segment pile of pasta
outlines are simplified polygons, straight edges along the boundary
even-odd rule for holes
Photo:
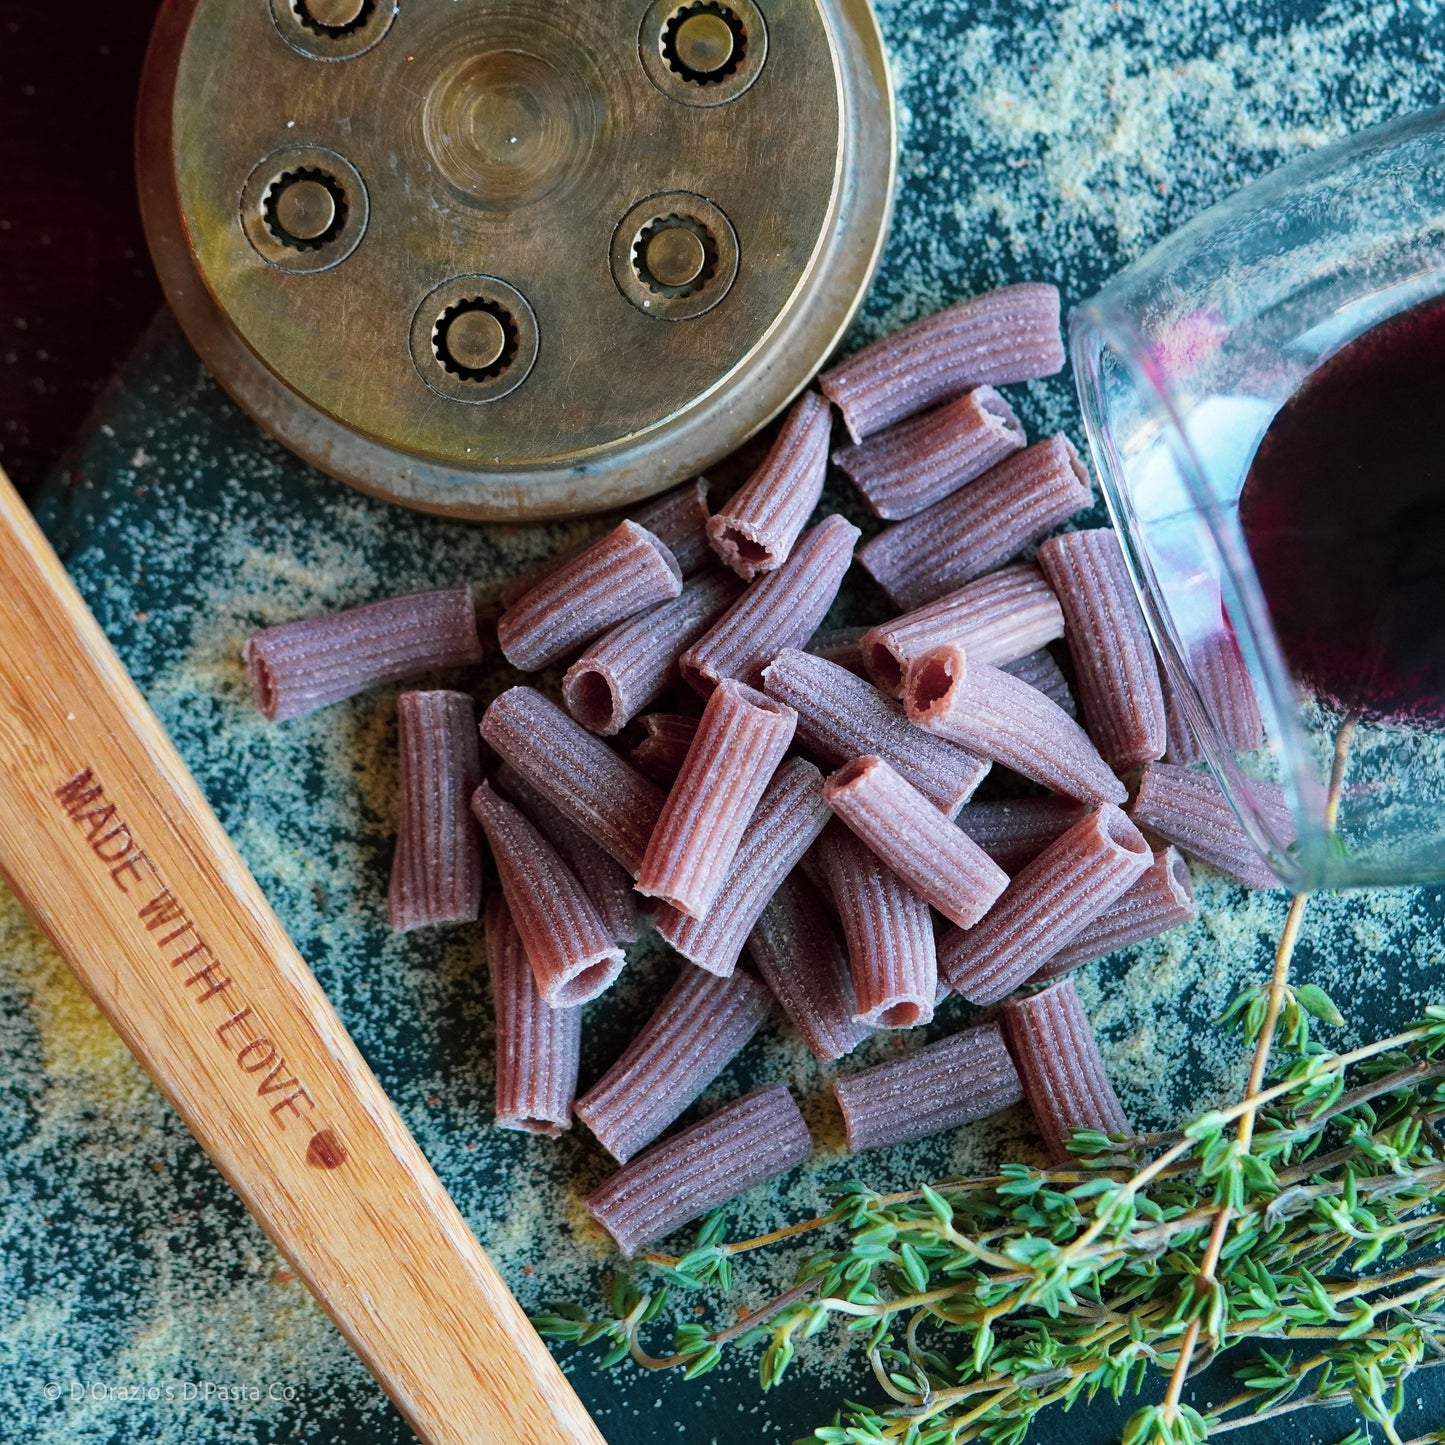
[[[578,554],[557,557],[506,585],[496,645],[523,674],[571,659],[558,702],[526,684],[502,692],[477,720],[472,697],[452,690],[400,695],[401,810],[388,907],[396,930],[484,919],[497,1026],[497,1123],[554,1136],[579,1118],[620,1166],[586,1201],[625,1255],[809,1157],[813,1140],[786,1085],[764,1087],[661,1139],[779,1005],[819,1060],[838,1061],[874,1031],[922,1027],[949,991],[990,1009],[981,1023],[835,1083],[852,1150],[918,1139],[1027,1100],[1050,1151],[1061,1156],[1072,1130],[1130,1131],[1068,972],[1195,916],[1184,851],[1260,888],[1275,882],[1207,773],[1160,670],[1113,531],[1095,528],[1048,535],[1093,502],[1087,468],[1062,434],[1030,444],[998,386],[1058,372],[1064,361],[1055,288],[1020,284],[971,299],[873,344],[829,371],[792,408],[766,457],[737,493],[714,509],[702,478],[650,504]],[[258,705],[271,720],[291,718],[375,684],[480,661],[483,646],[471,593],[465,587],[402,597],[266,630],[245,651]],[[605,1076],[576,1100],[582,1006],[615,982],[645,916],[686,963],[657,1010]],[[1263,732],[1253,693],[1224,614],[1194,660],[1208,707],[1233,747],[1257,747]],[[822,494],[836,410],[851,439],[831,456],[888,526],[869,542],[840,514],[808,526]],[[867,629],[817,631],[854,561],[876,580],[900,614]],[[1039,794],[986,804],[969,801],[993,765],[1038,784]],[[484,836],[502,887],[482,908]],[[1074,689],[1048,645],[1064,643]],[[694,703],[650,712],[667,695]]]

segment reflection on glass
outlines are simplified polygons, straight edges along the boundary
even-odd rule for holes
[[[1274,173],[1200,216],[1120,275],[1073,316],[1072,348],[1090,442],[1175,694],[1238,813],[1283,880],[1295,887],[1433,881],[1445,878],[1445,157],[1445,111],[1380,126]],[[1344,759],[1338,817],[1329,828],[1325,803],[1337,757]],[[1264,782],[1284,785],[1290,818],[1264,806]]]

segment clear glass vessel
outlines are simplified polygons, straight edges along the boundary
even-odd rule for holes
[[[1445,725],[1377,717],[1341,706],[1291,670],[1240,523],[1240,494],[1269,423],[1321,364],[1372,327],[1445,293],[1445,108],[1378,126],[1279,169],[1200,215],[1119,274],[1071,318],[1071,350],[1089,443],[1176,701],[1242,822],[1283,882],[1296,889],[1445,880]],[[1264,736],[1243,736],[1218,670],[1221,656],[1241,663],[1257,700]],[[1445,658],[1445,615],[1429,618],[1427,642]],[[1445,448],[1445,379],[1439,385],[1440,448]]]

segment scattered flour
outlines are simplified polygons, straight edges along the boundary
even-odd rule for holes
[[[406,589],[475,580],[483,592],[596,524],[482,528],[398,513],[317,477],[253,432],[163,329],[40,510],[68,565],[424,1149],[525,1305],[592,1297],[613,1261],[578,1201],[607,1166],[583,1136],[552,1143],[490,1128],[490,1005],[468,929],[394,939],[383,926],[394,815],[394,692],[380,692],[277,729],[255,718],[237,659],[240,640],[257,626]],[[859,342],[974,291],[1015,278],[1055,279],[1073,303],[1167,229],[1270,165],[1346,131],[1433,102],[1445,80],[1437,4],[1102,0],[882,0],[878,12],[894,58],[904,128],[897,226],[854,338]],[[8,897],[0,906],[0,1396],[17,1437],[40,1445],[408,1439],[410,1434],[44,942]],[[1210,1024],[1241,981],[1262,977],[1285,909],[1281,895],[1248,895],[1199,869],[1199,921],[1081,972],[1080,985],[1126,1107],[1140,1127],[1162,1126],[1237,1092],[1244,1073],[1238,1047]],[[857,1172],[883,1188],[1037,1155],[1023,1110],[934,1140],[847,1161],[824,1069],[782,1027],[770,1027],[713,1086],[704,1102],[726,1099],[764,1076],[792,1084],[821,1145],[813,1164],[731,1210],[733,1232],[752,1232],[826,1208],[827,1190]],[[789,1441],[859,1390],[856,1362],[836,1338],[812,1345],[790,1386],[760,1402],[746,1360],[692,1385],[625,1372],[599,1377],[585,1355],[565,1363],[612,1442]],[[1354,1039],[1405,1021],[1442,989],[1441,895],[1431,890],[1323,897],[1313,903],[1297,970],[1337,996]],[[588,1010],[587,1077],[601,1071],[675,967],[647,943],[613,994]],[[1069,381],[1064,376],[1014,389],[1032,431],[1077,426]],[[753,1304],[789,1281],[787,1257],[745,1268],[738,1301]],[[154,1402],[70,1397],[91,1383],[172,1389]],[[860,580],[839,603],[834,621],[878,616],[879,597]],[[1103,1440],[1116,1428],[1094,1409],[1070,1420],[1072,1434]],[[184,1398],[205,1385],[257,1387],[260,1400]],[[500,670],[460,679],[483,703],[507,681]],[[880,1037],[847,1066],[883,1058],[912,1042]],[[950,1002],[933,1032],[957,1026],[967,1011]],[[835,489],[828,502],[859,518],[858,502]]]

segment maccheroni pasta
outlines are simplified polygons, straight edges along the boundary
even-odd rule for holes
[[[1171,846],[1155,852],[1148,868],[1121,896],[1095,917],[1032,976],[1030,982],[1045,981],[1185,923],[1198,915],[1188,868],[1180,852]]]
[[[869,630],[862,640],[864,666],[879,688],[893,698],[901,694],[906,670],[919,658],[943,644],[961,646],[972,660],[998,667],[1027,657],[1064,634],[1064,617],[1057,598],[1039,570],[1031,565],[1006,566],[932,603]]]
[[[871,629],[866,627],[822,628],[812,636],[803,650],[809,654],[821,658],[860,676],[866,676],[863,655],[863,639]]]
[[[700,920],[724,885],[744,834],[771,777],[793,737],[797,717],[790,708],[733,679],[724,679],[710,696],[688,754],[654,826],[636,878],[638,890]]]
[[[682,571],[669,549],[647,529],[627,520],[569,562],[547,574],[504,612],[497,625],[498,642],[508,663],[530,672],[547,666],[624,619],[682,593]]]
[[[482,877],[480,845],[469,817],[469,801],[481,778],[475,708],[469,695],[448,691],[403,693],[397,703],[401,788],[398,837],[388,895],[390,922],[397,933],[430,925],[475,921],[481,899]]]
[[[637,719],[638,737],[629,750],[629,755],[636,768],[652,781],[669,788],[679,773],[696,733],[699,721],[697,716],[673,713],[652,713]]]
[[[629,874],[546,797],[509,764],[503,764],[492,779],[497,790],[525,814],[574,874],[617,943],[635,942],[640,935],[639,899]]]
[[[1155,761],[1144,768],[1130,813],[1138,825],[1177,846],[1182,852],[1211,864],[1247,887],[1266,889],[1280,885],[1245,831],[1213,777],[1205,772]],[[1272,822],[1277,835],[1287,843],[1293,835],[1282,787],[1265,781],[1255,781],[1249,786],[1262,814]]]
[[[855,1021],[877,1028],[912,1028],[932,1021],[938,982],[937,954],[931,917],[926,903],[848,830],[833,822],[818,841],[818,861],[846,938],[856,1005]]]
[[[474,603],[467,587],[397,597],[267,629],[249,638],[243,652],[258,708],[270,722],[285,721],[353,696],[372,685],[404,680],[429,672],[477,664],[482,654]]]
[[[859,1021],[846,948],[819,895],[800,868],[786,876],[760,914],[748,938],[747,952],[759,973],[814,1056],[825,1063],[845,1056],[875,1030]]]
[[[514,687],[495,699],[485,712],[480,727],[482,739],[580,829],[635,877],[667,795],[548,699],[530,687]]]
[[[771,779],[748,823],[719,892],[699,919],[664,904],[656,920],[658,933],[685,958],[713,974],[731,975],[748,937],[769,899],[821,832],[829,816],[819,769],[803,758],[785,760]]]
[[[725,564],[746,581],[783,565],[819,500],[825,479],[832,411],[826,401],[815,392],[806,392],[795,404],[768,455],[742,488],[708,519],[707,532],[713,548]]]
[[[708,479],[701,476],[650,502],[635,508],[631,519],[649,531],[663,543],[673,555],[684,577],[691,576],[715,561],[707,533],[710,485]]]
[[[579,1067],[582,1015],[578,1007],[553,1008],[543,999],[523,943],[504,897],[497,893],[488,900],[485,915],[485,940],[490,969],[496,1031],[495,1080],[495,1117],[500,1127],[556,1137],[570,1127]]]
[[[899,423],[833,454],[833,460],[849,477],[877,516],[888,520],[903,519],[950,495],[1025,444],[1024,429],[1004,398],[993,387],[980,386],[950,402]]]
[[[860,549],[857,558],[899,608],[915,609],[987,573],[1093,502],[1087,470],[1068,438],[1058,435],[1011,454],[969,485],[902,522],[885,529]]]
[[[850,1150],[884,1149],[1026,1103],[1048,1152],[1064,1159],[1073,1129],[1129,1134],[1070,972],[1197,916],[1187,854],[1261,887],[1275,879],[1206,771],[1182,716],[1199,705],[1231,747],[1254,748],[1263,734],[1258,705],[1223,609],[1192,668],[1201,696],[1172,694],[1155,657],[1116,536],[1102,527],[1047,537],[1093,499],[1087,468],[1062,434],[1030,444],[1001,387],[1062,365],[1057,291],[1025,284],[960,303],[840,362],[793,404],[765,455],[733,495],[699,476],[502,587],[501,654],[537,681],[474,700],[450,674],[481,659],[483,642],[468,588],[414,594],[258,632],[245,649],[258,707],[278,723],[375,685],[446,671],[435,687],[398,697],[401,803],[389,905],[395,928],[447,927],[484,932],[496,1026],[496,1124],[549,1139],[583,1121],[569,1148],[604,1152],[618,1166],[583,1203],[626,1256],[811,1155],[810,1133],[789,1087],[776,1081],[697,1118],[689,1113],[777,1010],[820,1062],[863,1054],[833,1085]],[[638,1010],[639,1025],[577,1099],[585,1004],[609,989],[643,934],[661,939],[677,960],[667,991]],[[853,440],[833,454],[871,512],[890,522],[860,548],[861,530],[822,500],[835,408]],[[830,613],[856,553],[896,615]],[[958,1003],[990,1011],[920,1047],[903,1036]],[[1287,841],[1287,810],[1276,786],[1258,783],[1254,798],[1272,836]],[[499,882],[478,924],[488,854]]]
[[[680,656],[736,598],[741,584],[720,569],[712,569],[686,582],[680,595],[626,619],[592,643],[565,673],[562,688],[564,702],[570,714],[587,729],[603,736],[617,733],[676,681]]]
[[[757,687],[768,663],[784,648],[800,646],[813,635],[833,601],[852,558],[859,530],[840,516],[834,514],[802,535],[784,565],[757,578],[704,636],[684,653],[680,661],[681,676],[704,697],[724,678],[733,678]]]
[[[1003,765],[1050,789],[1084,801],[1124,803],[1129,793],[1104,761],[1086,733],[1052,699],[1015,676],[968,658],[963,648],[951,644],[922,655],[910,668],[904,683],[904,702],[909,720],[924,729]]]
[[[623,967],[626,957],[574,875],[533,825],[515,808],[483,782],[473,794],[472,808],[490,844],[504,894],[544,1001],[553,1007],[574,1006],[596,997],[609,987]]]
[[[976,843],[881,758],[867,754],[845,765],[827,780],[821,797],[834,814],[919,897],[960,928],[970,928],[986,913],[1009,883],[1008,876]]]
[[[1003,1035],[1015,1063],[1024,1093],[1052,1159],[1060,1163],[1069,1161],[1068,1141],[1072,1131],[1088,1129],[1127,1137],[1132,1131],[1103,1066],[1094,1034],[1072,982],[1066,978],[1038,992],[1008,1000],[1000,1011]]]
[[[999,664],[1000,669],[1034,687],[1052,700],[1072,719],[1078,721],[1078,707],[1067,679],[1057,660],[1048,648],[1042,648],[1014,661]]]
[[[1060,796],[1011,799],[971,804],[960,812],[957,819],[958,826],[1010,875],[1016,873],[1089,812],[1088,805]]]
[[[1000,1112],[1023,1098],[1019,1077],[997,1024],[986,1023],[930,1044],[898,1060],[838,1078],[833,1089],[843,1115],[849,1148],[856,1153],[916,1139]]]
[[[1053,374],[1061,369],[1065,360],[1059,325],[1060,298],[1057,289],[1047,284],[1029,283],[1004,287],[961,302],[876,341],[821,376],[818,383],[826,396],[837,406],[855,443],[891,424],[976,386],[1005,384]]]
[[[722,979],[688,966],[622,1056],[576,1105],[577,1115],[620,1164],[651,1142],[697,1098],[756,1032],[770,1011],[772,1000],[768,988],[746,972]]]
[[[600,1185],[585,1199],[588,1211],[608,1232],[627,1258],[688,1221],[804,1162],[812,1153],[812,1140],[803,1117],[785,1085],[777,1084],[740,1098],[636,1157]]]
[[[768,694],[791,707],[798,716],[798,738],[812,754],[836,766],[867,752],[881,757],[909,782],[951,817],[967,802],[987,773],[989,765],[975,754],[909,724],[908,719],[867,682],[826,659],[792,649],[782,649],[764,671],[763,685]]]
[[[1124,774],[1163,755],[1166,745],[1166,711],[1157,664],[1141,610],[1133,594],[1121,548],[1112,529],[1088,529],[1049,539],[1039,547],[1038,560],[1064,611],[1068,646],[1075,664],[1079,698],[1088,732],[1113,771]]]
[[[649,503],[634,510],[631,520],[652,533],[673,555],[684,577],[692,575],[714,559],[705,533],[708,516],[708,481],[699,477]],[[583,549],[577,549],[554,556],[507,580],[498,591],[503,609],[509,608],[540,582],[573,559]]]
[[[1140,832],[1117,806],[1106,804],[1085,816],[1014,876],[993,909],[972,930],[950,930],[940,948],[940,965],[951,986],[972,1003],[993,1003],[1003,999],[1095,917],[1116,900],[1139,878],[1152,860],[1151,850]]]

